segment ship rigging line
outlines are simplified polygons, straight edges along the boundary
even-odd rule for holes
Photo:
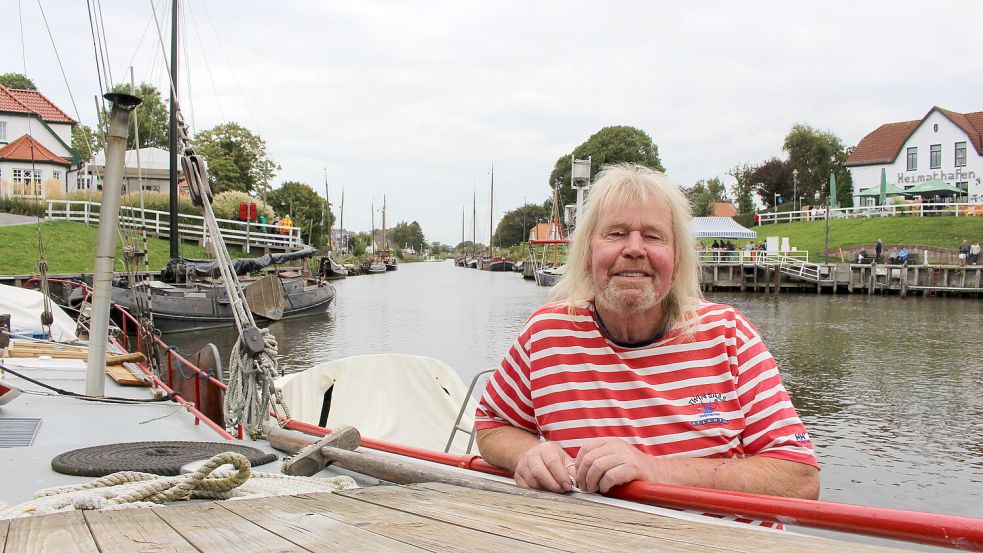
[[[155,398],[146,399],[128,398],[109,396],[104,397],[90,396],[66,390],[49,385],[34,379],[11,369],[0,362],[0,369],[17,377],[54,392],[59,395],[89,401],[112,403],[132,404],[151,403],[158,403],[170,401],[174,398],[175,394],[171,393]],[[35,393],[37,392],[23,391],[26,393]]]

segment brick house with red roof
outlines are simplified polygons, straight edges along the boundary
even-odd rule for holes
[[[935,106],[920,120],[889,123],[882,125],[862,139],[844,164],[851,173],[854,190],[854,205],[864,205],[875,199],[856,196],[869,189],[879,190],[882,168],[886,170],[888,183],[904,190],[933,179],[961,188],[965,193],[959,200],[983,205],[983,116],[983,112],[960,113]]]
[[[72,130],[77,123],[38,91],[13,89],[0,85],[0,197],[20,196],[45,198],[54,194],[67,192],[80,164],[79,155],[70,147]]]

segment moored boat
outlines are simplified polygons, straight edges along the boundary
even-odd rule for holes
[[[319,275],[326,280],[336,280],[346,278],[349,274],[348,269],[334,261],[334,259],[328,255],[324,255],[319,262]]]

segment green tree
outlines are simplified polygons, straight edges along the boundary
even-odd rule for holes
[[[603,128],[573,150],[571,154],[564,155],[557,160],[547,182],[551,195],[553,185],[560,181],[560,206],[576,202],[576,191],[570,187],[571,167],[571,156],[576,159],[591,158],[591,180],[606,165],[625,162],[639,164],[661,171],[665,170],[661,163],[658,152],[658,148],[645,131],[629,126],[613,126]]]
[[[740,215],[754,212],[754,204],[753,200],[754,184],[751,178],[754,168],[747,163],[733,167],[728,174],[735,178],[736,182],[730,189],[736,203],[736,209]]]
[[[475,250],[475,242],[468,240],[465,241],[461,242],[453,249],[459,253],[469,253]]]
[[[827,185],[831,171],[837,176],[837,199],[841,206],[848,202],[852,205],[852,183],[849,173],[843,165],[848,157],[848,153],[840,138],[832,132],[819,130],[805,124],[800,123],[794,125],[784,141],[783,148],[788,154],[791,164],[797,171],[796,194],[812,200],[825,201],[828,193]],[[846,194],[840,194],[841,188]]]
[[[792,176],[793,166],[791,161],[773,158],[754,168],[749,178],[763,205],[769,207],[775,207],[776,193],[784,200],[789,200],[792,196]]]
[[[496,228],[494,236],[494,242],[497,247],[509,247],[528,241],[528,231],[538,223],[547,221],[550,213],[543,205],[526,204],[504,214]]]
[[[103,137],[88,126],[81,123],[72,128],[72,137],[71,146],[79,155],[82,161],[86,162],[91,161],[93,153],[103,150],[104,145]]]
[[[438,241],[434,241],[429,245],[430,253],[435,256],[439,254],[445,254],[450,253],[454,250],[451,246],[443,244]]]
[[[322,214],[325,207],[325,200],[315,192],[313,188],[304,183],[289,180],[267,194],[267,203],[273,207],[277,214],[282,215],[289,214],[295,227],[300,228],[306,243],[318,247],[323,246],[326,242],[325,232],[322,223]]]
[[[32,80],[23,74],[10,72],[12,73],[8,73],[0,74],[0,85],[11,89],[32,90],[37,90],[36,86]]]
[[[139,147],[155,147],[169,149],[169,110],[159,90],[153,85],[149,83],[141,83],[136,87],[134,95],[141,99],[141,103],[135,110],[139,135]],[[119,83],[112,88],[113,92],[131,94],[130,83]],[[132,149],[136,148],[137,135],[130,130],[127,140],[127,148]],[[109,117],[108,111],[103,110],[100,115],[100,124],[104,129]]]
[[[237,190],[256,195],[269,188],[269,183],[280,168],[269,156],[265,142],[262,138],[234,122],[229,122],[198,133],[193,141],[196,151],[205,158],[208,164],[209,183],[214,193],[230,190]]]
[[[715,203],[724,202],[729,202],[725,186],[719,178],[716,177],[706,180],[701,179],[692,187],[685,191],[691,205],[694,216],[702,217],[712,215],[713,208]]]
[[[401,249],[408,246],[419,252],[423,250],[426,243],[425,237],[420,225],[416,220],[410,223],[400,222],[393,228],[387,230],[387,240],[397,249]]]

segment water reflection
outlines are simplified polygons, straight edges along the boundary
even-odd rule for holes
[[[983,310],[979,301],[950,298],[912,298],[853,296],[783,295],[778,299],[761,295],[715,294],[711,299],[736,305],[757,325],[778,361],[796,407],[808,427],[823,466],[823,499],[977,516],[983,515],[983,418],[983,371],[979,349],[980,330],[983,326]]]
[[[848,295],[786,294],[777,299],[765,295],[716,293],[709,299],[736,305],[761,331],[778,362],[795,404],[810,431],[821,461],[824,500],[978,516],[983,516],[983,366],[980,350],[983,324],[983,301],[961,299]],[[477,371],[496,365],[532,310],[544,301],[542,289],[516,275],[456,268],[448,263],[402,264],[397,272],[337,281],[337,303],[323,316],[283,321],[269,326],[280,342],[281,364],[287,371],[301,370],[319,362],[368,353],[411,353],[439,358],[455,368],[467,383]],[[168,338],[186,352],[210,340],[227,353],[235,337],[231,331],[213,331]]]

